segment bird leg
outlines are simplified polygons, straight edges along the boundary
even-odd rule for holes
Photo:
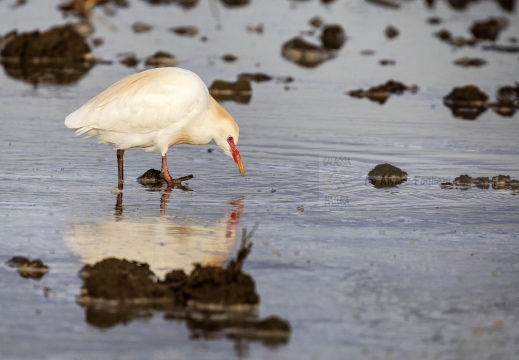
[[[173,188],[174,186],[174,182],[169,172],[167,166],[167,162],[166,155],[165,153],[162,157],[162,164],[161,173],[164,179],[167,183],[168,184],[168,188]]]
[[[124,177],[123,174],[123,160],[124,150],[118,149],[117,152],[118,172],[118,188],[119,190],[123,190]]]

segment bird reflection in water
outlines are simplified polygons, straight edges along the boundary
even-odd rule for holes
[[[172,192],[170,188],[161,195],[161,216],[129,219],[123,217],[122,192],[118,193],[115,219],[85,224],[72,224],[71,229],[64,237],[65,245],[79,256],[84,263],[92,264],[108,257],[114,257],[148,263],[151,269],[157,276],[162,277],[172,269],[182,269],[187,272],[191,271],[195,262],[205,265],[222,265],[234,251],[236,235],[236,230],[243,207],[243,195],[227,203],[233,207],[223,214],[222,218],[214,224],[202,225],[200,219],[189,219],[173,216],[164,216],[167,201]]]

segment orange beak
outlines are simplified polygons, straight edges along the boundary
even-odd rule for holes
[[[227,140],[230,146],[231,150],[231,154],[242,176],[244,176],[245,172],[240,153],[239,152],[232,138]]]

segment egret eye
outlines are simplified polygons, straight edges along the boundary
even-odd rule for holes
[[[233,137],[231,136],[230,135],[227,139],[228,142],[233,141]]]

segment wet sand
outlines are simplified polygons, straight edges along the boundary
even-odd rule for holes
[[[115,16],[106,15],[101,7],[94,10],[94,36],[104,40],[92,53],[113,64],[96,64],[75,82],[63,85],[25,82],[0,71],[0,107],[2,111],[0,139],[1,231],[0,251],[1,349],[5,359],[94,357],[111,359],[170,358],[329,359],[333,358],[400,359],[510,359],[518,357],[519,289],[517,195],[513,188],[440,187],[464,173],[474,178],[506,175],[518,179],[519,128],[518,115],[502,116],[489,108],[471,121],[453,116],[442,100],[454,87],[473,84],[494,100],[499,87],[512,86],[517,79],[517,54],[483,50],[490,42],[457,50],[434,35],[441,27],[468,38],[473,22],[493,16],[507,16],[510,25],[500,32],[496,45],[513,46],[508,38],[517,37],[517,13],[504,12],[495,2],[479,2],[461,13],[440,2],[430,9],[421,2],[403,3],[398,10],[361,2],[284,1],[275,7],[256,1],[238,8],[203,2],[188,10],[176,5],[153,6],[134,0],[129,8],[115,8]],[[139,184],[136,179],[148,169],[160,167],[160,154],[128,149],[125,159],[125,186],[121,197],[117,192],[116,151],[91,139],[82,141],[63,125],[64,117],[119,78],[144,68],[144,60],[158,51],[172,53],[180,66],[199,73],[208,86],[215,80],[236,81],[240,74],[261,72],[273,77],[270,81],[251,82],[252,92],[248,104],[226,101],[225,106],[240,125],[240,148],[247,175],[242,179],[232,161],[214,146],[178,146],[167,153],[173,178],[193,174],[187,185],[192,191],[177,189],[167,194]],[[160,275],[180,267],[189,273],[195,261],[224,265],[237,251],[242,226],[250,227],[259,222],[244,270],[253,277],[261,300],[257,310],[261,319],[275,313],[290,323],[291,335],[287,342],[272,344],[217,331],[205,333],[197,327],[203,316],[186,321],[169,312],[150,310],[105,329],[89,324],[90,314],[76,302],[82,283],[77,271],[110,255],[149,263],[153,272]],[[319,15],[324,24],[341,24],[347,39],[334,57],[313,68],[300,66],[282,57],[282,44],[299,35],[319,45],[321,32],[308,22]],[[0,32],[43,30],[76,18],[63,18],[53,1],[37,1],[13,9],[14,1],[0,1]],[[418,86],[418,92],[391,96],[384,105],[346,95],[350,91],[380,85],[391,79]],[[407,172],[407,181],[392,188],[375,188],[366,177],[371,169],[387,162]],[[50,269],[40,280],[24,278],[5,262],[17,255],[40,260]],[[463,68],[452,63],[463,56],[485,59],[485,66]],[[139,61],[135,68],[120,64],[117,54],[134,50]],[[179,26],[195,26],[199,32],[193,37],[180,36],[168,29]],[[153,25],[149,32],[135,33],[132,27],[137,21]],[[398,36],[388,40],[384,30],[391,24],[399,30]],[[380,59],[395,59],[394,66],[380,66]],[[436,26],[427,22],[433,15],[443,20]],[[222,60],[227,53],[237,57],[232,63]]]

